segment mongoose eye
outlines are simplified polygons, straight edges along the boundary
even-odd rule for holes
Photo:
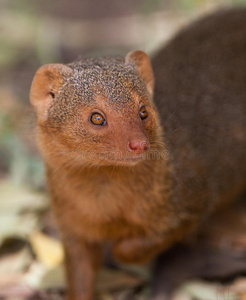
[[[142,106],[140,110],[139,111],[140,118],[143,120],[147,118],[148,117],[148,113],[145,106]]]
[[[95,114],[92,114],[90,119],[93,124],[99,126],[105,125],[106,123],[106,121],[102,115],[98,113],[93,113]]]

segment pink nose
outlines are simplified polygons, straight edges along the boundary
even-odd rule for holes
[[[148,142],[144,140],[143,141],[133,140],[128,143],[128,149],[130,152],[134,152],[136,154],[140,154],[148,150],[150,146]]]

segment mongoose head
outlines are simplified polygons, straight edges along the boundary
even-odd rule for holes
[[[43,66],[37,71],[32,83],[30,95],[31,102],[37,113],[38,131],[38,141],[45,160],[54,162],[58,159],[73,165],[124,165],[129,166],[134,165],[146,159],[146,154],[158,144],[157,140],[160,133],[160,128],[157,115],[153,101],[154,77],[150,61],[147,55],[141,51],[132,51],[124,58],[117,57],[89,58],[66,65],[60,64],[48,64]]]

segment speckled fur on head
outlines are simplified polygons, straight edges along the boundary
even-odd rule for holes
[[[125,112],[127,110],[132,111],[136,101],[134,100],[133,92],[140,97],[144,97],[147,94],[145,85],[143,81],[139,76],[133,64],[126,63],[124,58],[118,57],[104,57],[102,58],[88,58],[68,64],[67,66],[73,70],[70,77],[64,77],[64,82],[54,100],[49,112],[49,118],[54,122],[59,122],[59,123],[67,121],[69,117],[73,117],[78,108],[82,108],[88,106],[95,105],[97,96],[101,96],[100,99],[103,99],[109,107],[119,112],[120,112],[123,107]]]

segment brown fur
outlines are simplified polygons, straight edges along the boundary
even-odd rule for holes
[[[112,57],[95,59],[87,59],[67,65],[45,65],[38,70],[31,87],[31,102],[37,111],[38,121],[38,143],[46,165],[47,179],[53,207],[65,246],[69,300],[93,300],[93,285],[96,270],[100,265],[101,246],[106,242],[111,242],[114,256],[121,261],[135,263],[147,260],[198,228],[205,218],[222,203],[231,201],[246,185],[246,51],[246,10],[222,12],[207,18],[182,32],[154,58],[153,63],[156,82],[155,101],[157,108],[153,102],[154,78],[152,69],[147,55],[140,51],[130,52],[125,59]],[[102,114],[108,122],[105,126],[95,126],[90,121],[90,115],[96,112]],[[139,110],[144,104],[149,116],[141,121]],[[140,145],[136,151],[129,148],[129,143]],[[141,149],[141,143],[149,146]]]

